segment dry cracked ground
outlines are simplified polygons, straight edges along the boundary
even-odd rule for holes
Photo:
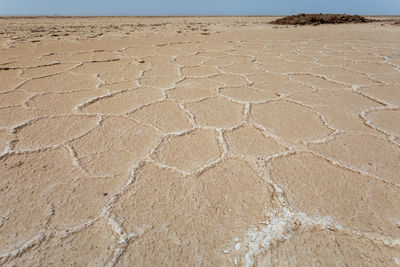
[[[0,61],[0,266],[52,266],[56,265],[101,266],[400,266],[400,27],[383,23],[294,27],[279,27],[266,24],[269,18],[61,18],[2,19]],[[132,33],[127,21],[137,26]]]

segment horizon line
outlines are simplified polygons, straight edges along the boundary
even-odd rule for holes
[[[272,14],[264,15],[266,14],[259,15],[261,14],[243,15],[239,14],[227,15],[226,14],[222,15],[89,15],[85,14],[75,15],[64,14],[60,15],[56,14],[52,15],[46,14],[21,14],[17,15],[13,14],[0,14],[0,18],[6,18],[11,17],[22,18],[26,17],[30,18],[39,17],[45,17],[52,18],[56,17],[60,18],[83,17],[275,17],[296,15],[304,13],[305,14],[344,14],[351,15],[374,16],[400,16],[400,14],[371,14],[349,13],[306,13],[302,12],[295,14]]]

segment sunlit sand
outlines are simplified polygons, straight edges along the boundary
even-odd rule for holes
[[[282,26],[269,24],[273,17],[143,17],[49,18],[0,18],[0,265],[11,266],[105,266],[333,266],[395,266],[400,264],[400,27],[389,21],[357,24],[306,26]]]

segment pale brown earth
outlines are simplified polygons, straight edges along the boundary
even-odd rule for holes
[[[148,18],[0,18],[0,265],[9,266],[276,266],[400,266],[400,27],[384,21],[365,24],[283,27],[268,24],[270,17]]]

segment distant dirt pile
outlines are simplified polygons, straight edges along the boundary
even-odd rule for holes
[[[302,13],[297,15],[288,16],[271,22],[272,24],[289,25],[311,25],[328,24],[351,23],[363,23],[375,21],[358,15],[336,14],[306,14]]]

